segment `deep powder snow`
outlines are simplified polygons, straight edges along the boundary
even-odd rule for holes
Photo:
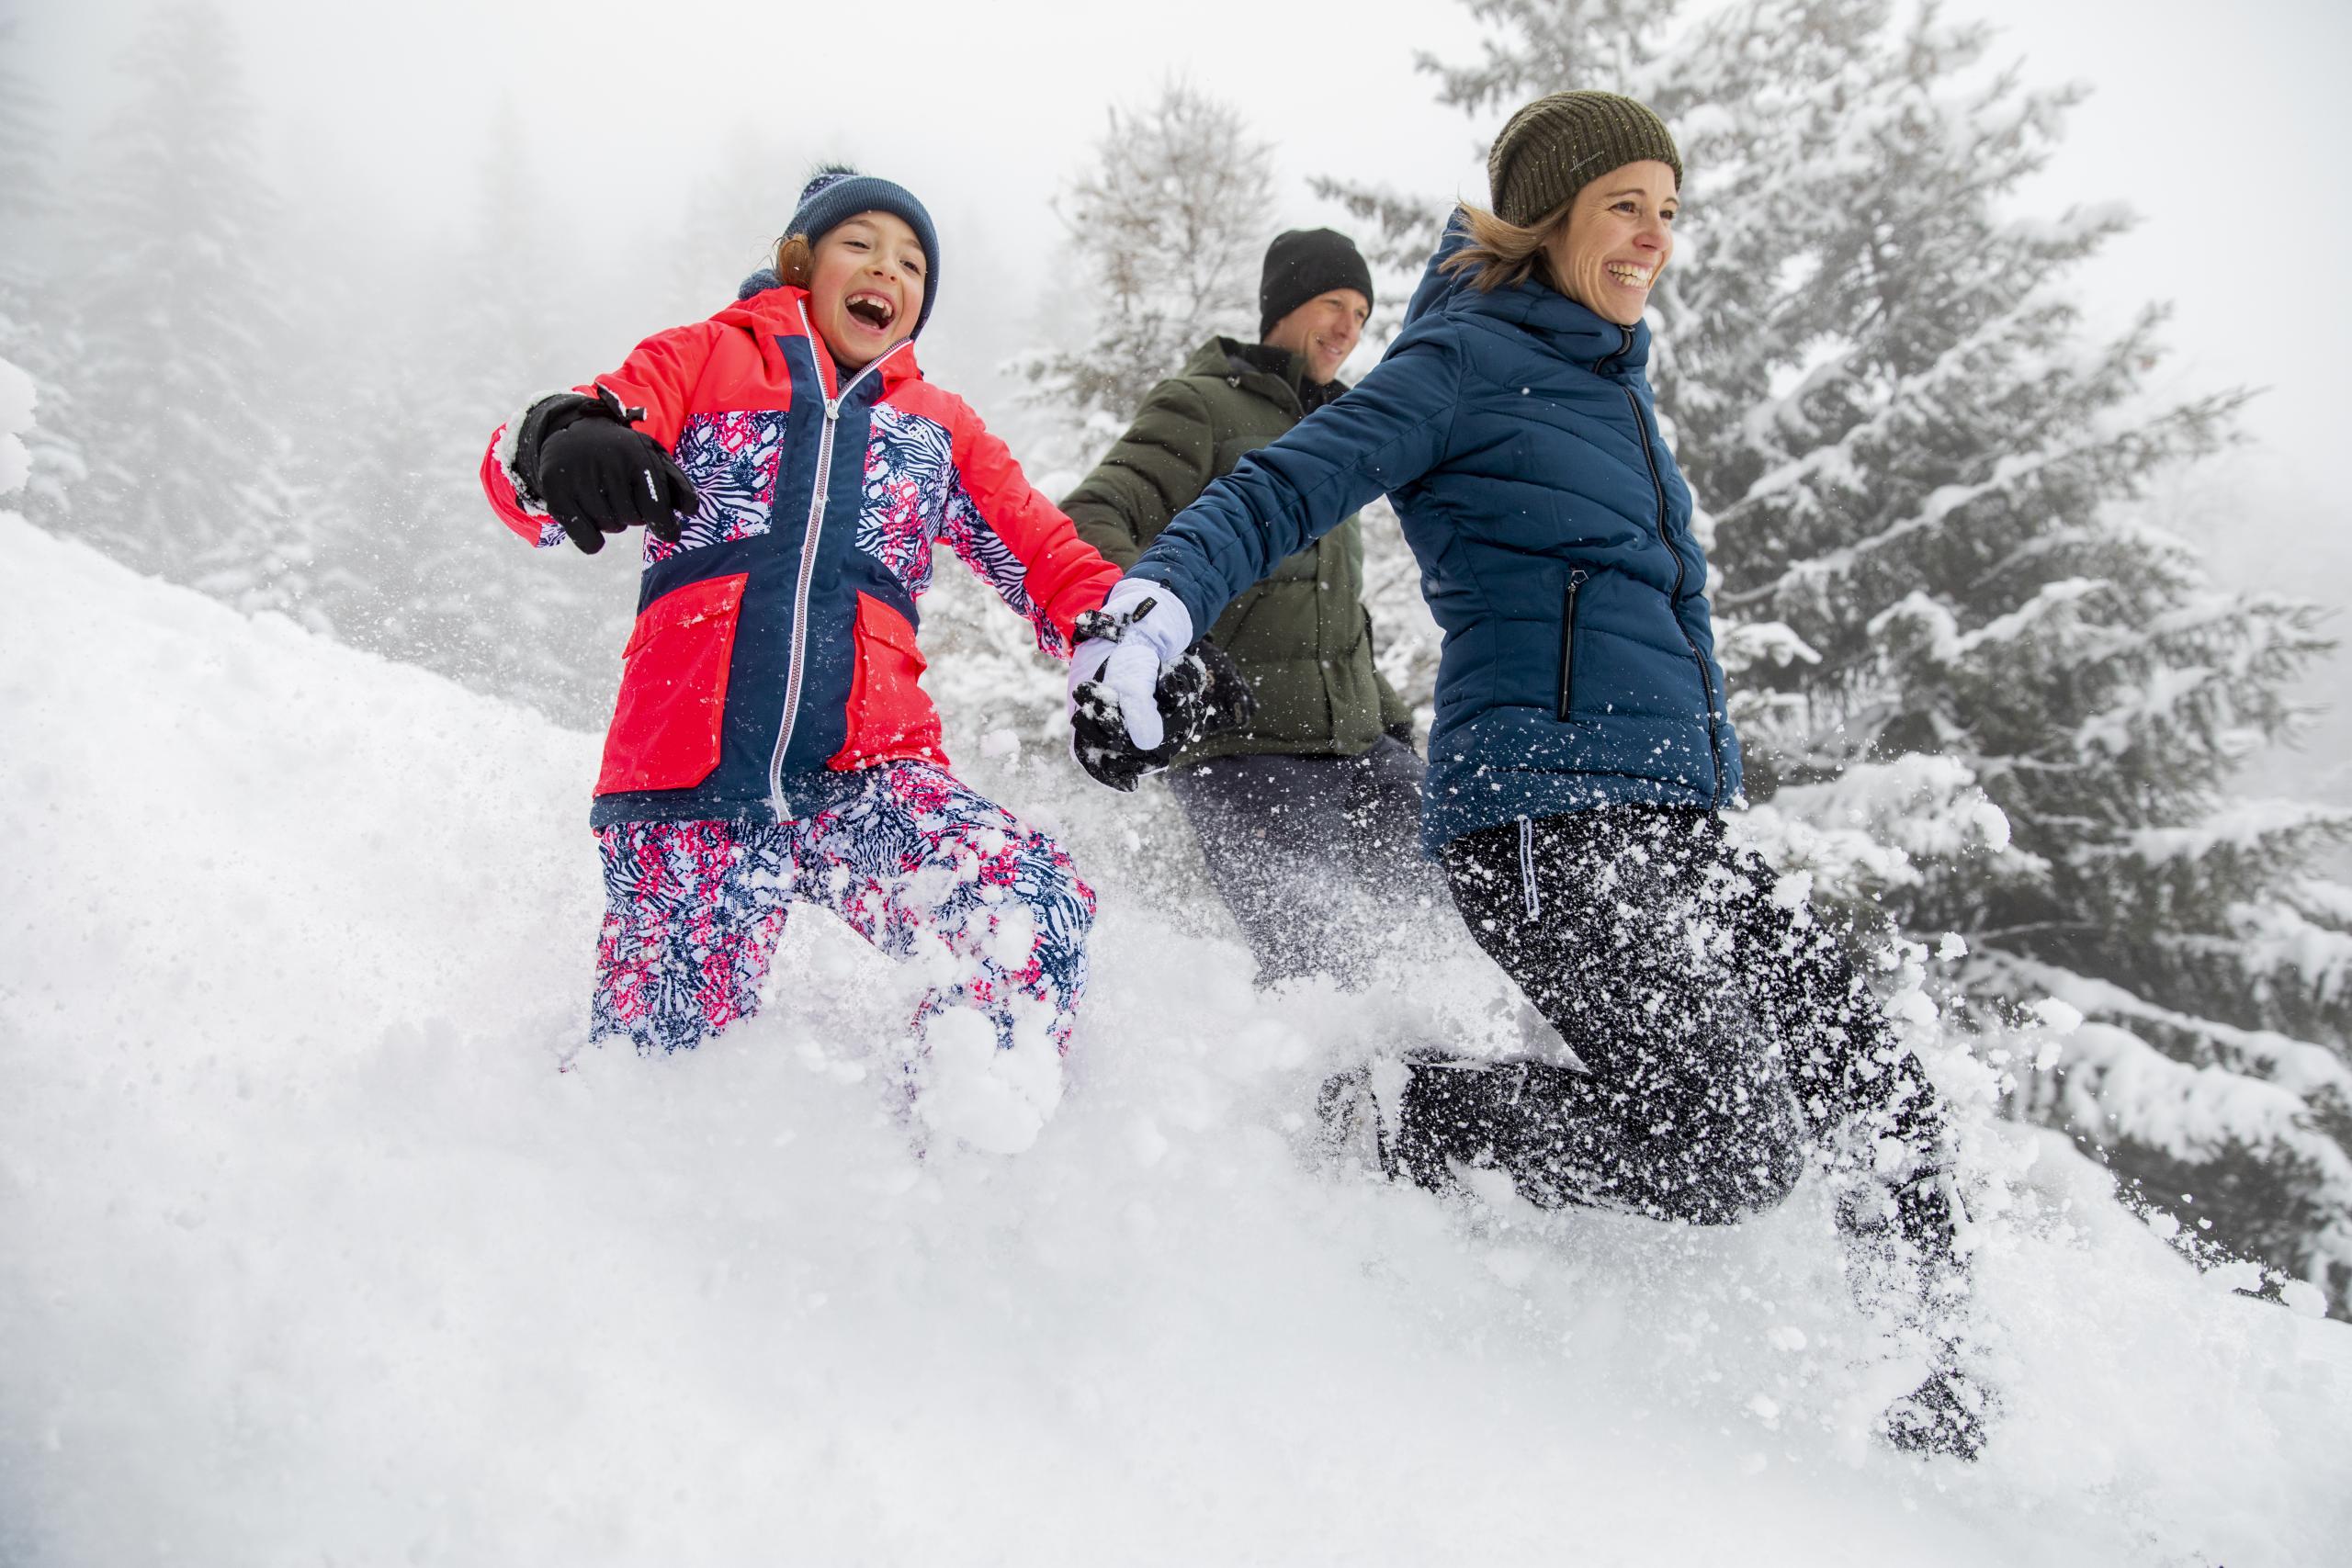
[[[1241,949],[1148,902],[1123,873],[1116,798],[1072,795],[1051,747],[999,738],[967,760],[974,782],[1068,834],[1103,903],[1091,989],[1057,1116],[1024,1156],[910,1148],[889,1068],[914,985],[817,910],[795,914],[763,1017],[698,1054],[654,1062],[602,1051],[554,1070],[583,1003],[599,893],[584,806],[596,742],[445,682],[144,580],[0,513],[0,1562],[15,1563],[1351,1563],[2257,1564],[2325,1562],[2352,1532],[2352,1328],[2233,1294],[2245,1274],[2188,1268],[2060,1140],[1971,1111],[1984,1330],[2007,1409],[1983,1463],[1913,1461],[1871,1439],[1872,1415],[1914,1377],[1849,1303],[1818,1183],[1765,1219],[1721,1233],[1396,1190],[1317,1166],[1306,1135],[1315,1084],[1337,1064],[1509,1005],[1490,970],[1455,945],[1369,993],[1252,994]]]

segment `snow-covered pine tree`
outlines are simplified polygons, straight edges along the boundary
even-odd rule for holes
[[[1272,197],[1271,154],[1236,108],[1182,82],[1170,82],[1143,111],[1113,109],[1091,166],[1072,178],[1061,209],[1075,265],[1076,286],[1056,291],[1056,315],[1089,333],[1082,342],[1040,350],[1016,361],[1024,403],[1042,415],[1042,434],[1020,455],[1033,482],[1054,497],[1069,490],[1125,428],[1152,386],[1176,370],[1212,332],[1252,333],[1257,274]],[[956,694],[966,722],[1022,735],[1052,736],[1061,721],[1058,684],[1046,671],[1024,626],[1006,615],[963,568],[942,560],[929,608],[943,691]]]
[[[61,494],[33,496],[38,521],[82,537],[140,568],[189,582],[245,606],[299,607],[319,550],[288,484],[286,411],[272,404],[277,362],[289,345],[272,263],[277,197],[256,172],[254,108],[244,89],[230,26],[216,6],[198,1],[159,8],[122,59],[132,86],[122,109],[101,133],[60,248],[70,264],[60,292],[75,333],[72,354],[58,368],[66,395],[52,424],[78,453],[85,473]]]
[[[607,718],[633,603],[634,537],[588,560],[569,550],[539,552],[524,546],[490,514],[477,470],[489,433],[533,396],[586,378],[616,355],[563,321],[571,297],[562,263],[568,236],[535,194],[537,182],[519,116],[503,104],[486,124],[478,191],[458,234],[402,288],[375,301],[363,324],[377,338],[356,355],[369,368],[350,394],[356,413],[336,446],[340,502],[355,522],[374,594],[370,617],[350,634],[362,646],[424,664],[476,686],[522,699],[564,722],[593,728]],[[667,325],[647,307],[646,331]]]
[[[14,17],[0,20],[0,355],[31,382],[40,418],[23,434],[33,462],[32,487],[52,497],[80,473],[79,458],[57,429],[67,412],[59,367],[70,356],[73,335],[54,288],[54,267],[48,261],[59,204],[51,173],[55,150],[47,118],[47,104],[22,63],[22,44]]]
[[[681,323],[709,315],[733,300],[742,279],[769,263],[774,245],[797,204],[798,193],[816,166],[814,160],[797,157],[765,137],[761,128],[746,128],[728,139],[685,192],[679,215],[660,235],[657,254],[649,257],[648,273],[660,280],[660,298],[644,302],[655,320]]]
[[[1095,165],[1071,182],[1062,213],[1080,282],[1074,291],[1057,292],[1053,309],[1086,320],[1091,333],[1082,344],[1040,351],[1018,362],[1018,372],[1030,383],[1023,400],[1054,416],[1059,448],[1046,453],[1045,479],[1075,482],[1125,426],[1153,385],[1171,374],[1213,331],[1254,337],[1256,287],[1273,198],[1271,149],[1253,136],[1238,109],[1181,81],[1171,81],[1148,109],[1110,111],[1107,131],[1095,145]]]
[[[1651,102],[1677,129],[1690,170],[1680,258],[1661,284],[1655,381],[1676,449],[1714,530],[1718,615],[1743,733],[1796,849],[1866,830],[1886,852],[1842,857],[1844,895],[1872,898],[1913,933],[1961,932],[1969,947],[1958,1021],[1996,1020],[2048,995],[2089,1017],[2052,1068],[2017,1066],[2016,1110],[2060,1124],[2209,1238],[2322,1284],[2341,1314],[2352,1277],[2352,893],[2314,873],[2324,846],[2352,828],[2343,810],[2233,795],[2233,773],[2256,741],[2293,730],[2286,683],[2322,648],[2314,609],[2282,594],[2229,594],[2142,503],[2154,487],[2231,439],[2235,394],[2165,405],[2148,393],[2163,313],[2153,309],[2112,340],[2087,333],[2064,276],[2129,220],[2112,207],[2036,220],[2016,211],[2018,187],[2047,161],[2077,91],[2033,91],[1985,62],[1992,34],[1885,0],[1756,0],[1699,14],[1606,0],[1473,0],[1492,33],[1475,64],[1430,62],[1443,101],[1496,123],[1521,101],[1564,87],[1611,87]],[[2014,837],[1999,852],[1961,852],[2005,838],[1977,792],[1997,803]]]

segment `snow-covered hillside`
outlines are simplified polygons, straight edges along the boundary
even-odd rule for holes
[[[1136,895],[1107,795],[1067,828],[1104,903],[1094,979],[1059,1116],[1019,1159],[908,1147],[876,1064],[899,1031],[909,985],[815,911],[795,917],[765,1016],[700,1055],[655,1062],[605,1052],[554,1070],[585,993],[598,890],[584,808],[595,743],[447,683],[146,581],[0,514],[0,1562],[16,1563],[1317,1563],[2290,1564],[2332,1561],[2352,1536],[2352,1328],[2232,1295],[2228,1273],[2198,1275],[2106,1196],[2105,1179],[2045,1134],[1987,1122],[1974,1139],[2001,1201],[1979,1240],[1986,1322],[2007,1413],[1982,1464],[1907,1460],[1869,1439],[1872,1415],[1909,1382],[1848,1303],[1820,1192],[1728,1233],[1439,1201],[1317,1168],[1304,1134],[1315,1083],[1365,1043],[1441,1024],[1434,991],[1491,998],[1492,976],[1445,953],[1374,996],[1253,997],[1241,952]],[[1015,806],[1054,818],[1061,762],[1009,737],[976,761]]]

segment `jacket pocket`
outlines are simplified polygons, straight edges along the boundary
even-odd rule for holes
[[[896,758],[926,757],[944,762],[938,713],[919,682],[927,665],[909,620],[885,602],[859,592],[854,635],[854,672],[847,705],[847,740],[827,765],[837,771],[854,770]]]
[[[595,792],[599,795],[641,790],[690,788],[705,781],[718,766],[731,656],[747,573],[691,582],[655,600],[639,616],[624,653],[625,666]]]
[[[1575,661],[1575,639],[1578,592],[1588,575],[1580,569],[1571,571],[1565,587],[1557,671],[1555,718],[1566,721],[1571,718]]]

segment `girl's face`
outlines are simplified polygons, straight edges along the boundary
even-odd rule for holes
[[[919,318],[927,282],[925,254],[917,234],[903,220],[888,212],[869,211],[852,218],[831,229],[812,249],[808,302],[812,321],[838,364],[852,370],[864,367],[911,334]]]
[[[1644,161],[1626,164],[1589,183],[1575,197],[1567,223],[1543,245],[1556,288],[1606,320],[1629,327],[1642,320],[1650,294],[1673,251],[1671,223],[1679,208],[1674,171],[1664,162]]]

